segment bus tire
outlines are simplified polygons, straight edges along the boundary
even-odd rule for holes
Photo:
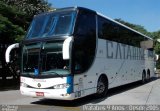
[[[146,81],[149,82],[150,80],[150,70],[149,69],[147,70]]]
[[[105,97],[107,95],[108,89],[108,80],[106,76],[102,75],[101,75],[98,80],[97,87],[97,97]]]
[[[143,71],[142,76],[142,81],[141,79],[143,85],[144,83],[145,85],[146,79],[146,75],[145,71]]]

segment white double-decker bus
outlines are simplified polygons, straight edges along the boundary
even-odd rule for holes
[[[14,44],[7,49],[6,56],[6,61],[9,62],[10,61],[9,56],[10,51],[14,48],[17,47],[21,48],[21,75],[20,79],[21,81],[20,90],[22,95],[30,96],[35,97],[40,97],[57,99],[66,100],[71,100],[83,97],[91,94],[95,94],[99,96],[106,96],[108,89],[130,83],[137,81],[142,80],[143,83],[149,80],[154,74],[154,63],[153,40],[150,38],[126,26],[100,14],[92,10],[80,7],[73,7],[67,8],[59,9],[55,11],[42,14],[35,16],[29,28],[26,36],[23,41],[19,44]]]

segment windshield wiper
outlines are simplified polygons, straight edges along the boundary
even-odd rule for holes
[[[28,73],[22,73],[22,75],[30,77],[33,77],[35,75]]]
[[[55,72],[47,72],[49,73],[45,72],[45,74],[54,74],[58,76],[59,77],[63,78],[63,75],[59,74]]]

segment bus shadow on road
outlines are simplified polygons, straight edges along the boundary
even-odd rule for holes
[[[0,79],[0,91],[4,91],[15,90],[19,90],[19,88],[20,84],[19,79],[8,79],[4,80]]]
[[[77,107],[88,104],[95,104],[99,103],[103,101],[109,97],[111,97],[117,94],[119,94],[126,91],[139,87],[143,85],[141,82],[142,81],[137,81],[139,82],[136,82],[125,85],[113,88],[109,90],[107,96],[102,98],[98,98],[94,95],[90,95],[82,98],[70,101],[63,100],[47,99],[41,99],[38,101],[33,102],[30,104],[40,105],[55,106],[73,107]],[[151,79],[150,83],[151,82],[155,80],[160,78],[151,78]],[[147,84],[150,82],[146,83]]]

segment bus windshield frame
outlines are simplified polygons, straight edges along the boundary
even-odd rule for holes
[[[46,42],[39,42],[26,45],[23,46],[22,53],[21,69],[23,77],[24,76],[42,77],[61,77],[66,76],[70,74],[70,60],[63,60],[62,55],[62,49],[63,41],[48,41]]]
[[[73,29],[75,22],[75,18],[77,17],[75,17],[77,12],[75,11],[61,11],[63,12],[59,11],[61,12],[57,12],[42,14],[35,16],[28,30],[27,34],[25,38],[26,40],[30,39],[43,38],[51,37],[55,37],[60,36],[58,37],[64,36],[68,36],[72,34],[73,33]]]

